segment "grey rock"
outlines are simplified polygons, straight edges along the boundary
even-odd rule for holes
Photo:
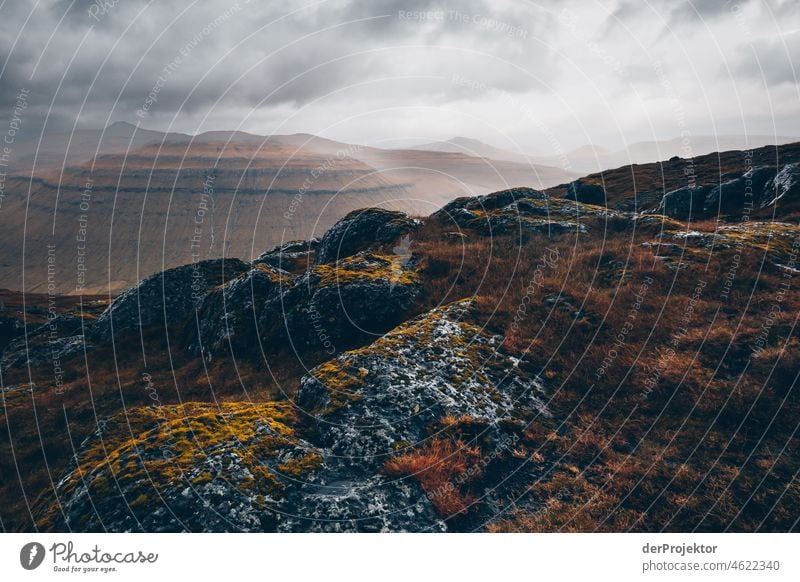
[[[709,186],[697,186],[680,188],[666,193],[662,198],[661,203],[655,212],[674,218],[681,220],[700,218],[704,216],[705,201],[706,197],[710,190]]]
[[[568,199],[586,204],[601,205],[606,205],[606,194],[604,188],[595,184],[588,183],[582,180],[577,180],[569,183],[564,197]]]
[[[327,263],[351,256],[359,252],[373,248],[375,245],[391,243],[403,235],[412,232],[421,225],[420,221],[412,218],[405,213],[376,208],[367,208],[351,212],[335,224],[322,238],[316,252],[316,259],[318,263]]]
[[[112,335],[123,335],[151,325],[171,326],[182,322],[192,314],[198,302],[211,290],[247,270],[249,265],[237,259],[213,259],[173,268],[150,276],[134,287],[116,298],[98,318],[89,333],[90,338],[99,342],[111,341]]]

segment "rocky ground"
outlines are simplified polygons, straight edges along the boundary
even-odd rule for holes
[[[701,207],[704,218],[720,209],[741,214],[745,182],[754,182],[762,208],[799,197],[796,163],[769,170],[760,167],[709,190],[667,193],[649,213],[608,207],[592,183],[573,183],[560,198],[524,187],[451,202],[426,220],[376,208],[351,212],[318,240],[285,242],[248,263],[235,259],[203,261],[155,274],[107,304],[65,307],[27,331],[10,315],[2,320],[3,420],[20,456],[1,458],[8,495],[25,486],[27,511],[3,516],[3,528],[54,531],[503,531],[699,529],[791,529],[787,506],[798,499],[790,415],[796,410],[797,334],[789,318],[798,296],[780,286],[798,273],[800,226],[792,222],[745,220],[721,224],[690,222]],[[40,449],[49,452],[53,471],[24,478],[20,462],[37,462],[39,452],[24,449],[35,433],[23,421],[31,411],[53,420],[53,432]],[[53,395],[52,362],[64,368],[58,397]],[[759,300],[754,308],[719,297],[749,294]],[[691,447],[704,442],[719,458],[695,457]],[[247,382],[256,376],[270,390],[247,392]],[[186,377],[209,386],[186,393]],[[725,503],[713,520],[701,508]],[[124,354],[141,348],[150,361]],[[773,423],[749,412],[756,405]],[[155,380],[149,371],[160,365],[164,373]],[[740,351],[745,344],[762,346],[752,353]]]

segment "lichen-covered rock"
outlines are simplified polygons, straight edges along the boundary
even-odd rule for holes
[[[446,223],[454,223],[461,228],[473,230],[485,235],[519,232],[541,233],[549,235],[572,231],[587,232],[587,227],[583,220],[590,217],[612,217],[620,214],[602,207],[560,198],[551,198],[542,192],[528,188],[514,188],[482,196],[459,198],[446,205],[432,216]]]
[[[391,243],[403,235],[411,232],[421,225],[420,221],[412,218],[405,213],[377,208],[368,208],[350,212],[323,235],[316,252],[316,261],[321,264],[333,262],[372,248],[376,245]]]
[[[49,319],[48,321],[9,343],[3,351],[0,363],[5,370],[26,365],[37,366],[49,361],[55,362],[60,365],[65,360],[77,354],[94,349],[93,344],[85,342],[84,331],[91,322],[77,316],[65,313]]]
[[[349,352],[319,366],[302,380],[297,402],[304,411],[313,416],[318,427],[322,444],[339,456],[355,460],[362,466],[379,466],[401,446],[413,445],[425,440],[430,424],[446,415],[479,418],[494,430],[503,422],[529,422],[538,415],[549,414],[543,402],[544,386],[538,377],[519,368],[519,362],[503,354],[499,347],[499,338],[485,335],[470,319],[471,301],[465,300],[429,312],[400,326],[366,348]]]
[[[24,338],[17,340],[7,347],[0,360],[0,364],[3,368],[8,369],[29,365],[34,367],[39,366],[48,362],[52,362],[54,367],[60,367],[65,360],[82,353],[93,350],[95,346],[90,343],[86,342],[83,335],[64,336],[51,339],[44,337],[40,337],[25,344]]]
[[[173,268],[150,276],[137,285],[116,298],[98,318],[90,331],[90,338],[97,341],[110,341],[113,335],[123,335],[144,327],[156,324],[168,326],[183,322],[193,312],[198,301],[204,297],[208,291],[226,282],[249,268],[248,264],[236,259],[213,259]]]
[[[296,436],[294,414],[290,405],[283,403],[227,403],[219,406],[200,404],[137,408],[105,421],[83,444],[77,456],[56,488],[59,501],[36,508],[38,526],[50,530],[170,532],[191,531],[273,531],[282,517],[277,505],[287,490],[308,479],[322,466],[321,452]]]
[[[271,249],[261,255],[253,261],[253,265],[265,264],[276,269],[293,273],[305,271],[313,265],[315,252],[319,244],[319,240],[315,238],[307,241],[303,240],[286,242]]]

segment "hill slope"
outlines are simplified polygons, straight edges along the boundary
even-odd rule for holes
[[[796,276],[800,233],[798,224],[761,221],[692,225],[655,213],[635,214],[519,188],[453,201],[423,221],[380,209],[359,210],[346,216],[320,240],[274,247],[254,260],[203,261],[156,274],[108,304],[65,302],[57,319],[11,341],[1,355],[4,374],[0,466],[15,478],[3,480],[2,527],[18,530],[261,531],[789,531],[796,527],[798,451],[795,423],[800,407],[795,388],[800,364],[795,321],[800,298],[781,289]],[[54,377],[53,356],[62,370]]]

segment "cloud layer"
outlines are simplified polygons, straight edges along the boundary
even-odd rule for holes
[[[466,134],[511,149],[553,154],[554,135],[562,148],[592,142],[617,146],[640,140],[672,138],[683,133],[800,135],[800,89],[798,85],[800,50],[800,15],[791,0],[727,2],[608,1],[584,2],[481,1],[433,2],[422,0],[361,2],[333,0],[310,2],[201,1],[149,2],[142,0],[62,0],[55,2],[5,2],[0,9],[0,118],[8,120],[21,87],[31,90],[24,128],[29,132],[103,126],[114,121],[140,122],[144,127],[193,133],[211,129],[239,129],[260,133],[310,132],[344,140],[377,144],[420,142]]]

